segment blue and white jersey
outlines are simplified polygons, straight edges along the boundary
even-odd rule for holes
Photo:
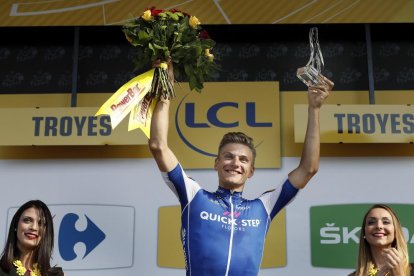
[[[186,275],[199,276],[207,275],[212,276],[256,276],[259,270],[263,253],[265,238],[271,221],[281,209],[287,205],[299,191],[287,180],[277,189],[263,193],[259,198],[252,200],[243,199],[241,192],[234,192],[220,187],[214,193],[203,190],[197,182],[187,176],[179,164],[170,173],[163,173],[164,180],[179,199],[182,211],[181,222],[181,236],[184,252],[186,268]]]

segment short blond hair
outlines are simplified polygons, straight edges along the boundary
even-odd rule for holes
[[[253,139],[242,132],[229,132],[224,135],[220,142],[218,150],[219,155],[221,151],[224,146],[230,143],[235,143],[242,144],[246,146],[252,151],[253,157],[253,163],[252,161],[253,165],[256,157],[256,150],[253,141]]]

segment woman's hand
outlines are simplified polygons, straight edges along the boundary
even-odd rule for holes
[[[385,263],[383,267],[380,269],[382,270],[377,273],[378,276],[405,276],[404,272],[403,261],[403,257],[402,257],[400,252],[395,248],[390,248],[382,250],[382,253]]]

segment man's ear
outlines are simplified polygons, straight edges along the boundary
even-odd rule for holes
[[[254,165],[253,165],[250,170],[250,174],[249,174],[248,178],[252,177],[254,175],[255,169]]]
[[[216,157],[214,163],[214,169],[217,170],[217,167],[218,157]]]

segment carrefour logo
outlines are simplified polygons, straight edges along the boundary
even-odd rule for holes
[[[334,205],[314,206],[310,208],[311,228],[311,260],[313,266],[321,267],[344,268],[355,268],[358,254],[359,240],[363,218],[367,210],[374,204],[349,204],[347,205]],[[410,251],[414,250],[414,222],[411,217],[414,211],[414,204],[389,204],[397,214],[403,227],[404,234]],[[414,256],[411,256],[410,260],[414,260]]]
[[[170,136],[170,142],[172,147],[180,152],[180,160],[186,168],[211,168],[212,160],[217,154],[217,147],[223,135],[228,132],[243,132],[254,138],[259,159],[255,165],[259,168],[277,168],[280,164],[280,128],[279,95],[277,82],[267,82],[253,83],[245,82],[243,83],[206,83],[202,93],[198,93],[182,91],[177,91],[177,98],[171,102],[171,108],[175,112],[170,122],[172,126],[171,130],[177,132]]]
[[[85,217],[87,221],[86,228],[84,231],[79,231],[75,225],[79,218],[78,214],[70,213],[64,216],[61,222],[59,230],[58,239],[59,251],[62,258],[66,261],[71,261],[77,258],[77,255],[74,250],[74,246],[79,242],[84,244],[85,248],[85,252],[81,259],[83,259],[97,247],[106,237],[106,235],[86,214]]]
[[[55,250],[53,258],[54,262],[65,268],[65,270],[94,270],[133,267],[134,238],[134,227],[135,211],[133,207],[129,206],[105,205],[91,205],[70,204],[66,205],[48,205],[54,218],[55,238]],[[9,209],[8,216],[8,223],[10,223],[12,217],[17,210],[15,207]]]

